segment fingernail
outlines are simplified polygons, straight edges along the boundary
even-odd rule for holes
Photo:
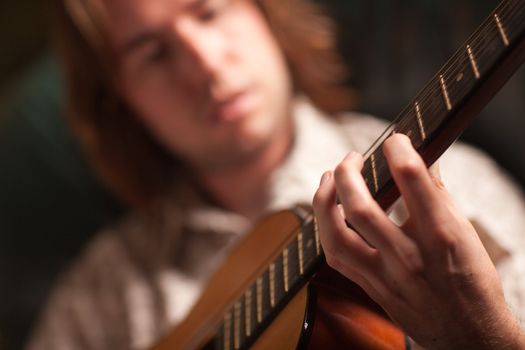
[[[322,185],[330,178],[331,174],[331,173],[332,172],[329,171],[325,172],[322,176],[320,181],[320,185]]]

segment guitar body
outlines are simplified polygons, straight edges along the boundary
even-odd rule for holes
[[[221,349],[236,349],[248,346],[253,349],[338,348],[365,349],[404,349],[404,335],[388,319],[377,305],[371,301],[359,287],[345,279],[326,265],[321,268],[311,280],[307,281],[290,297],[282,308],[276,307],[275,316],[261,324],[263,330],[258,330],[247,337],[246,327],[233,327],[246,317],[246,311],[232,316],[232,330],[227,337],[220,334],[222,330],[221,324],[229,306],[237,300],[243,300],[243,293],[263,271],[294,237],[296,232],[301,229],[302,221],[294,211],[282,211],[269,217],[237,244],[223,265],[213,276],[200,299],[188,317],[172,332],[157,345],[153,350],[206,348]],[[252,314],[251,319],[257,320]]]
[[[313,323],[309,334],[304,332],[300,348],[315,349],[338,349],[342,348],[353,349],[406,349],[404,333],[394,325],[381,308],[357,285],[329,267],[325,263],[311,280],[308,287],[309,291],[306,322]]]
[[[388,318],[380,307],[372,301],[360,287],[342,276],[325,264],[311,280],[289,303],[260,337],[251,348],[259,350],[268,349],[370,349],[406,349],[404,334]]]

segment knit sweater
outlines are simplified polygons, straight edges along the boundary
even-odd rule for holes
[[[252,228],[253,223],[234,213],[226,211],[207,202],[185,177],[181,176],[154,216],[147,216],[130,214],[118,223],[98,234],[59,282],[35,330],[28,348],[33,350],[46,349],[143,349],[151,345],[172,328],[187,314],[205,286],[206,282],[236,241]],[[520,318],[525,317],[525,277],[525,253],[525,202],[519,189],[495,163],[479,151],[462,144],[456,144],[439,160],[443,181],[466,216],[473,220],[496,261],[503,284],[506,297],[513,312]],[[349,150],[364,152],[387,126],[383,122],[369,116],[351,113],[329,118],[305,101],[298,101],[294,109],[295,135],[293,148],[281,166],[273,174],[269,183],[270,198],[265,213],[285,208],[290,208],[299,203],[310,203],[323,171],[334,168]]]

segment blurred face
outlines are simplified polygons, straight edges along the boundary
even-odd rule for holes
[[[252,0],[104,0],[108,8],[110,37],[120,56],[117,89],[156,139],[174,154],[184,159],[194,166],[207,169],[239,164],[246,161],[282,137],[285,129],[290,127],[290,111],[291,84],[284,58],[259,10]]]

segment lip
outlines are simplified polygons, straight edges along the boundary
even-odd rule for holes
[[[250,89],[245,89],[238,92],[230,94],[225,98],[212,102],[211,117],[212,121],[219,123],[233,122],[243,118],[245,116],[253,109],[255,101],[255,97],[253,93]]]

